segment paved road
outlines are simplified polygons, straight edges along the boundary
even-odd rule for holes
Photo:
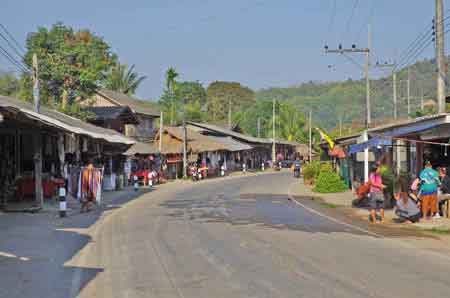
[[[393,239],[377,238],[360,231],[315,215],[287,200],[287,191],[295,179],[285,173],[274,174],[224,180],[191,186],[175,185],[144,196],[115,211],[96,225],[94,230],[90,231],[92,239],[67,265],[74,269],[70,297],[190,297],[194,298],[227,297],[390,297],[448,297],[450,290],[450,259],[445,256],[417,249]]]

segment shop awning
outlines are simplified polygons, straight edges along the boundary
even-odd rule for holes
[[[102,139],[111,143],[119,143],[129,145],[135,144],[135,141],[113,130],[107,129],[90,124],[52,109],[42,106],[41,106],[39,114],[35,112],[32,104],[15,98],[0,96],[0,108],[14,112],[18,112],[27,118],[37,121],[45,125],[58,128],[68,132],[91,137],[95,139]]]
[[[349,146],[349,154],[351,154],[364,151],[365,149],[369,148],[369,149],[374,147],[381,146],[388,146],[392,145],[392,140],[391,140],[387,138],[380,138],[376,137],[378,138],[373,138],[363,143],[352,145]]]

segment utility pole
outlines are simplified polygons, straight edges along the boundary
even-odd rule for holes
[[[370,64],[370,55],[371,39],[370,24],[368,30],[368,48],[356,48],[356,45],[353,44],[351,48],[343,48],[341,44],[339,44],[338,49],[330,50],[326,44],[325,49],[325,53],[334,53],[338,54],[355,53],[364,53],[366,56],[366,60],[364,72],[365,77],[366,81],[366,104],[365,102],[366,110],[366,118],[365,120],[367,129],[370,126],[371,122],[370,99],[370,80],[369,76]]]
[[[163,135],[163,111],[161,111],[160,114],[160,119],[159,136],[159,151],[160,155],[162,151],[162,143],[163,139],[162,141]]]
[[[386,63],[382,64],[381,64],[377,62],[376,65],[377,68],[392,68],[393,88],[393,106],[394,104],[393,115],[394,119],[397,119],[398,115],[397,102],[397,77],[395,69],[396,65],[397,66],[395,62],[391,64]]]
[[[408,65],[407,74],[407,108],[408,118],[410,117],[411,111],[411,107],[410,109],[411,104],[410,91],[410,81],[411,73],[410,68]]]
[[[261,124],[260,117],[258,117],[257,120],[257,135],[259,139],[261,136]]]
[[[342,115],[340,115],[339,118],[339,136],[342,136],[342,124],[343,120],[342,119]]]
[[[232,114],[231,110],[232,112],[231,103],[231,99],[229,99],[228,104],[228,128],[231,129],[232,127]]]
[[[421,111],[424,111],[424,91],[423,82],[421,85]]]
[[[39,71],[37,55],[33,53],[32,60],[32,65],[33,71],[32,75],[33,85],[33,90],[34,106],[35,112],[40,113],[40,84],[38,74],[39,76]]]
[[[187,137],[186,118],[186,107],[185,109],[186,103],[186,99],[183,99],[183,178],[186,179],[187,177]]]
[[[33,134],[35,152],[34,153],[34,161],[35,195],[35,199],[42,209],[43,207],[43,203],[42,176],[42,137],[40,129],[37,132]],[[40,113],[40,93],[39,72],[37,55],[33,53],[32,62],[32,72],[33,88],[34,108],[36,113]]]
[[[393,77],[393,96],[394,110],[393,108],[394,117],[395,121],[398,117],[397,96],[397,78],[396,71],[394,70],[392,75]]]
[[[309,162],[313,161],[312,160],[312,110],[310,110],[309,113]]]
[[[276,101],[274,97],[273,102],[273,132],[272,137],[273,135],[272,143],[273,141],[272,148],[272,157],[273,165],[275,168],[276,164],[276,141],[275,124],[275,109]]]
[[[445,113],[446,99],[446,86],[447,72],[445,51],[444,38],[444,27],[443,4],[443,0],[436,0],[436,15],[435,19],[436,37],[436,59],[438,75],[437,76],[437,93],[438,109],[438,113]]]
[[[371,123],[371,117],[370,96],[370,80],[369,76],[370,66],[370,58],[371,38],[371,29],[369,24],[368,27],[368,50],[365,52],[366,56],[365,72],[366,82],[366,114],[367,112],[366,119],[366,127],[369,128]]]

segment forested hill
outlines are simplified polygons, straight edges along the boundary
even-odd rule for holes
[[[293,103],[296,107],[305,112],[312,108],[315,119],[320,119],[320,126],[329,129],[337,128],[340,118],[345,126],[352,126],[356,127],[364,122],[364,110],[366,93],[365,80],[349,80],[340,82],[310,82],[287,88],[272,88],[260,90],[256,94],[257,100],[271,100],[275,98]],[[410,66],[411,78],[411,110],[413,114],[420,109],[421,89],[423,88],[425,101],[431,99],[435,99],[436,79],[435,65],[434,60],[424,60]],[[375,121],[384,121],[393,116],[393,93],[392,74],[375,80],[371,80],[371,100],[372,116]],[[397,74],[397,87],[399,116],[407,117],[407,69],[403,68]],[[382,72],[373,70],[372,77]],[[389,73],[386,68],[385,73]]]

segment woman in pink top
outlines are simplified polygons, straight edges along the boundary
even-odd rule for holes
[[[371,171],[369,178],[370,190],[370,218],[373,223],[377,223],[376,216],[377,211],[379,210],[381,218],[381,222],[384,223],[384,197],[383,190],[386,186],[382,184],[382,179],[380,171],[380,167],[374,166]]]

